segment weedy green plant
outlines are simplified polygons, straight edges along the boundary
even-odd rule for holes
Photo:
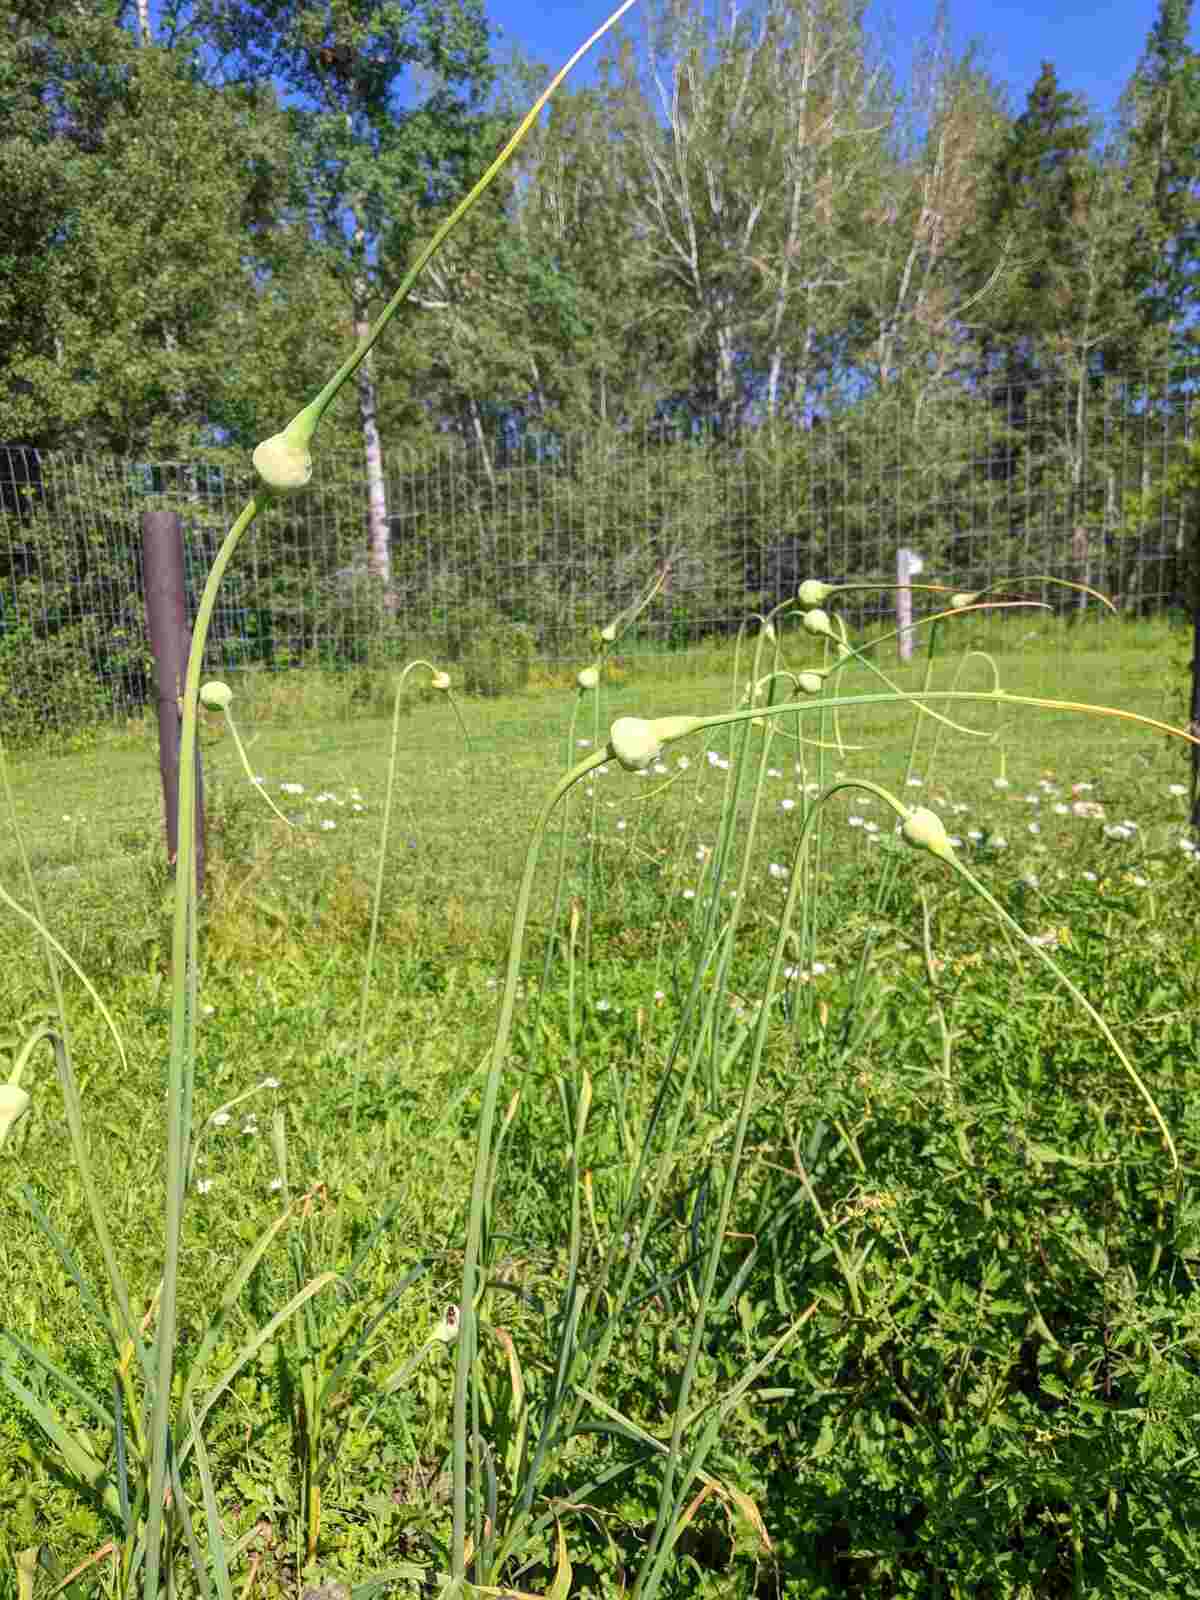
[[[190,1363],[182,1410],[173,1415],[179,1321],[178,1301],[182,1224],[192,1141],[198,970],[195,884],[196,804],[194,773],[202,656],[219,586],[245,532],[271,499],[301,491],[312,478],[310,445],[321,418],[406,298],[423,267],[491,185],[572,65],[633,4],[626,0],[551,81],[490,167],[423,248],[371,330],[316,397],[278,434],[260,443],[252,456],[263,487],[245,506],[215,557],[198,609],[182,698],[178,850],[172,942],[173,983],[167,1080],[166,1157],[162,1281],[154,1309],[155,1337],[148,1347],[134,1317],[98,1190],[91,1176],[56,957],[60,952],[42,917],[32,872],[26,872],[33,910],[25,913],[44,939],[56,996],[59,1031],[42,1030],[26,1044],[20,1065],[43,1037],[53,1042],[72,1132],[73,1152],[88,1194],[118,1316],[108,1318],[65,1242],[55,1235],[47,1219],[34,1215],[65,1262],[86,1304],[106,1329],[125,1387],[111,1411],[89,1398],[91,1415],[111,1430],[115,1455],[115,1483],[82,1440],[25,1389],[6,1364],[0,1377],[49,1436],[79,1477],[119,1516],[124,1532],[120,1592],[127,1593],[139,1582],[145,1596],[157,1596],[183,1550],[192,1558],[196,1582],[205,1593],[214,1582],[223,1599],[231,1591],[200,1428],[205,1416],[247,1361],[297,1312],[338,1280],[328,1269],[298,1286],[290,1301],[246,1345],[194,1412],[190,1403],[203,1363]],[[304,1391],[305,1489],[311,1547],[319,1521],[319,1442],[322,1416],[339,1389],[341,1366],[326,1374],[316,1362],[310,1325],[299,1348]],[[208,1559],[199,1551],[179,1473],[194,1450],[208,1518]],[[239,1291],[289,1217],[286,1211],[244,1258],[232,1281]],[[6,1094],[6,1133],[27,1107],[26,1092],[14,1081]],[[207,1359],[229,1306],[227,1295],[200,1344]],[[206,703],[229,714],[230,692],[220,684],[208,686]],[[49,1369],[68,1394],[82,1399],[78,1386],[50,1362]],[[363,988],[364,1021],[372,966],[369,952]],[[141,1381],[140,1396],[128,1390],[134,1364]],[[136,1445],[133,1473],[127,1441],[131,1435]]]
[[[820,894],[809,875],[826,806],[848,785],[826,782],[819,766],[830,746],[818,737],[816,791],[803,816],[768,967],[758,978],[754,1002],[729,1036],[719,1022],[745,897],[746,866],[759,816],[775,725],[870,705],[905,706],[921,721],[962,730],[944,711],[982,703],[1010,713],[1025,708],[1124,718],[1185,741],[1185,732],[1131,713],[991,690],[922,690],[829,695],[829,677],[867,663],[825,611],[808,610],[806,632],[825,641],[835,658],[802,700],[757,706],[757,686],[785,679],[787,672],[761,673],[763,647],[777,645],[775,629],[765,624],[757,638],[748,704],[714,716],[622,717],[612,724],[607,742],[567,770],[539,815],[531,838],[517,904],[500,1014],[481,1110],[464,1273],[455,1391],[456,1528],[469,1531],[475,1584],[496,1585],[526,1540],[548,1528],[531,1511],[557,1453],[601,1414],[631,1444],[662,1455],[654,1522],[630,1592],[642,1600],[659,1592],[701,1494],[736,1491],[707,1478],[704,1467],[730,1411],[805,1325],[814,1304],[727,1391],[694,1408],[691,1403],[768,1034],[790,950],[811,951]],[[692,983],[631,1178],[610,1214],[608,1242],[597,1232],[601,1263],[586,1288],[579,1282],[580,1194],[592,1205],[592,1190],[583,1180],[583,1137],[592,1095],[588,1074],[558,1085],[566,1116],[572,1216],[562,1301],[554,1332],[553,1376],[535,1409],[523,1380],[518,1450],[505,1514],[491,1454],[479,1435],[480,1402],[476,1384],[480,1298],[488,1287],[487,1255],[497,1169],[495,1127],[508,1056],[527,917],[541,842],[556,809],[573,787],[609,761],[644,774],[675,744],[727,727],[742,734],[721,808],[706,915],[697,925],[699,950]],[[695,1075],[706,1069],[717,1100],[735,1061],[743,1074],[709,1242],[688,1264],[699,1276],[691,1308],[687,1355],[676,1389],[669,1437],[655,1440],[605,1402],[599,1388],[614,1341],[631,1309],[646,1234],[659,1214]],[[1167,1159],[1161,1194],[1163,1208],[1179,1207],[1181,1178],[1176,1144],[1158,1105],[1112,1029],[1041,942],[1031,939],[957,856],[942,822],[928,807],[909,807],[880,785],[858,782],[891,809],[903,841],[949,865],[1021,943],[1049,968],[1107,1042],[1158,1129]],[[581,1498],[648,1458],[635,1454],[576,1492]],[[930,628],[987,597],[956,595],[947,611],[927,620]],[[721,884],[728,873],[736,884],[728,912],[720,907]],[[852,1298],[857,1298],[857,1268],[839,1253]],[[748,741],[756,733],[762,742],[755,759]],[[733,866],[738,843],[747,854]]]
[[[108,1281],[102,1296],[30,1190],[25,1203],[106,1338],[115,1381],[111,1398],[92,1394],[50,1356],[10,1337],[14,1349],[87,1416],[87,1427],[67,1422],[3,1361],[0,1377],[117,1528],[115,1593],[155,1596],[192,1575],[197,1593],[232,1595],[232,1556],[225,1546],[204,1427],[239,1375],[271,1345],[288,1406],[299,1491],[297,1570],[320,1559],[325,1499],[353,1401],[371,1414],[440,1346],[453,1346],[450,1531],[442,1559],[389,1573],[394,1581],[441,1581],[441,1595],[544,1593],[565,1600],[575,1577],[567,1517],[636,1483],[643,1517],[616,1566],[635,1600],[658,1596],[691,1559],[688,1544],[709,1501],[721,1505],[763,1555],[771,1551],[768,1510],[722,1455],[723,1437],[747,1405],[792,1400],[801,1382],[762,1387],[823,1315],[839,1354],[869,1319],[885,1320],[893,1304],[869,1275],[874,1246],[861,1225],[885,1200],[834,1215],[819,1187],[839,1159],[870,1180],[861,1132],[839,1102],[802,1136],[790,1131],[789,1194],[755,1168],[755,1121],[772,1053],[843,1076],[889,1001],[867,959],[912,849],[946,867],[1002,933],[1042,965],[1105,1041],[1166,1154],[1143,1184],[1157,1211],[1161,1256],[1184,1209],[1176,1136],[1131,1053],[1065,966],[966,864],[934,809],[908,806],[884,785],[829,772],[849,751],[842,718],[863,707],[890,707],[913,719],[904,777],[911,782],[921,735],[932,733],[931,764],[946,734],[994,745],[1019,713],[1040,710],[1123,718],[1176,739],[1190,736],[1144,715],[1004,691],[993,663],[991,689],[931,686],[938,632],[962,615],[1029,602],[915,585],[950,602],[924,624],[932,641],[924,686],[902,689],[850,637],[835,607],[840,590],[818,581],[737,636],[730,707],[716,714],[615,718],[602,742],[601,691],[610,652],[663,585],[665,573],[600,632],[598,659],[579,672],[564,772],[540,810],[524,857],[493,1041],[483,1070],[457,1304],[409,1358],[366,1376],[384,1319],[429,1267],[421,1261],[385,1290],[362,1288],[390,1219],[387,1210],[345,1261],[339,1219],[319,1235],[311,1193],[293,1202],[283,1113],[272,1124],[282,1211],[239,1258],[193,1349],[178,1340],[183,1211],[196,1180],[195,1066],[198,989],[194,763],[199,703],[224,713],[251,782],[226,685],[200,685],[200,660],[219,585],[244,532],[272,498],[301,491],[312,477],[310,446],[323,412],[399,305],[421,267],[502,168],[563,74],[558,75],[465,202],[432,239],[374,329],[312,403],[254,453],[263,484],[223,543],[201,599],[183,697],[179,853],[174,902],[162,1282],[146,1316],[134,1308],[90,1161],[86,1117],[72,1061],[59,963],[75,964],[49,930],[27,862],[29,909],[2,895],[43,939],[59,1020],[28,1035],[0,1095],[0,1142],[11,1138],[31,1103],[27,1075],[41,1044],[53,1048],[71,1142]],[[655,778],[636,803],[647,816],[661,792],[688,781],[680,750],[725,774],[700,888],[683,928],[660,930],[655,958],[674,999],[652,1087],[586,1030],[595,998],[594,929],[602,875],[594,785],[577,896],[568,892],[567,798],[609,765]],[[881,844],[875,914],[835,1039],[810,978],[832,915],[823,880],[834,804],[854,786],[894,816],[897,835]],[[501,1254],[503,1191],[514,1170],[526,1084],[548,1084],[558,1107],[562,1252],[521,1302],[516,1333],[493,1310],[514,1289]],[[780,1289],[781,1327],[752,1342],[762,1316],[743,1294],[802,1208],[810,1207],[846,1294],[829,1315],[829,1284],[802,1304]],[[751,861],[766,824],[770,762],[784,750],[800,772],[803,798],[776,899],[765,912],[752,907]],[[561,825],[541,986],[514,1087],[514,1030],[540,852],[556,819]],[[617,1372],[621,1342],[664,1307],[671,1313],[669,1377],[641,1415]],[[402,677],[395,694],[388,787],[361,993],[350,1124],[352,1153],[397,769]],[[237,1306],[277,1241],[285,1247],[289,1280],[285,1302],[231,1353],[223,1349]],[[755,1234],[732,1250],[738,1206],[752,1177],[763,1189]],[[937,1089],[954,1116],[952,1033],[941,1010]],[[552,980],[566,969],[566,1049],[549,1035]],[[803,645],[821,650],[821,664],[790,663],[785,625],[799,617]],[[734,1306],[748,1338],[733,1354],[712,1346]],[[969,706],[992,707],[997,724],[981,731],[958,719]],[[590,699],[590,752],[576,762],[578,718]],[[960,1159],[972,1164],[976,1149],[961,1118],[955,1128]],[[645,852],[649,895],[665,882],[658,856]],[[862,671],[882,687],[845,693],[846,674]],[[934,972],[929,912],[924,910],[924,962]],[[445,692],[449,678],[422,661],[418,666]],[[633,1042],[641,1046],[649,1026],[639,1010]]]

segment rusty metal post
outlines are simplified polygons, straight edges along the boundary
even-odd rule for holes
[[[147,625],[156,671],[160,774],[162,783],[168,863],[173,869],[178,855],[178,814],[181,719],[180,704],[192,634],[187,623],[182,534],[179,517],[173,512],[144,512],[141,520]],[[205,871],[205,818],[199,745],[196,752],[196,894],[203,894]]]

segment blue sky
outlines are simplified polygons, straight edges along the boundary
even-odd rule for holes
[[[1129,77],[1135,69],[1158,10],[1157,0],[974,0],[956,5],[950,0],[951,31],[956,49],[977,38],[983,47],[982,60],[997,80],[1009,86],[1012,109],[1019,114],[1044,58],[1053,60],[1062,86],[1086,96],[1093,110],[1104,120],[1110,116]],[[551,66],[558,66],[607,12],[604,0],[570,3],[563,0],[487,0],[487,12],[508,38]],[[928,37],[934,12],[933,0],[871,0],[868,16],[884,37],[896,41],[888,54],[905,81],[913,45]],[[1200,27],[1193,17],[1191,44],[1200,49]]]

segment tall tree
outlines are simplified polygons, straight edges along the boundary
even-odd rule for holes
[[[786,385],[792,404],[805,403],[818,364],[835,341],[831,300],[846,284],[844,221],[864,164],[877,158],[891,111],[883,69],[868,62],[861,0],[770,0],[750,13],[724,2],[694,10],[679,0],[659,0],[644,11],[644,51],[622,53],[619,69],[632,113],[622,137],[629,209],[654,298],[673,321],[680,388],[728,434],[762,395],[776,409]]]
[[[1200,294],[1197,270],[1200,265],[1200,55],[1188,45],[1192,0],[1161,0],[1142,58],[1123,96],[1122,113],[1129,130],[1131,171],[1145,174],[1151,191],[1151,204],[1144,210],[1131,260],[1130,283],[1142,299],[1147,325],[1168,330],[1176,354],[1195,356],[1197,332],[1193,316]]]
[[[976,64],[974,45],[956,58],[950,47],[948,18],[943,7],[923,48],[917,52],[906,102],[897,120],[889,164],[878,169],[878,180],[862,214],[868,241],[854,306],[856,365],[880,385],[889,385],[905,370],[919,378],[915,417],[919,420],[925,392],[976,364],[978,357],[965,324],[994,287],[1006,264],[1009,240],[1000,238],[998,258],[980,285],[963,285],[957,268],[956,251],[978,219],[986,194],[986,176],[1009,125],[999,90]]]
[[[482,164],[490,131],[480,117],[492,78],[486,18],[480,0],[199,0],[193,25],[219,56],[223,81],[278,82],[287,93],[295,140],[297,194],[312,242],[343,283],[356,338],[366,336],[374,312],[393,286],[388,264],[402,265],[431,215],[454,199]],[[367,479],[368,564],[387,589],[390,575],[389,527],[374,360],[367,358],[356,374],[356,397]]]
[[[186,447],[219,418],[227,400],[238,335],[255,294],[254,230],[269,226],[274,168],[287,146],[271,145],[270,110],[237,93],[220,96],[196,81],[187,54],[138,43],[105,7],[54,10],[1,43],[18,111],[0,190],[21,217],[22,255],[0,263],[0,312],[6,336],[0,343],[0,369],[10,380],[0,406],[4,427],[48,445],[76,442],[122,451]]]
[[[1080,97],[1060,89],[1054,65],[1045,60],[1022,113],[1013,123],[988,175],[987,191],[978,222],[964,242],[961,259],[964,276],[973,291],[983,287],[1008,249],[1009,264],[981,310],[979,328],[983,373],[994,370],[997,361],[1012,384],[1039,371],[1046,357],[1040,337],[1057,319],[1056,265],[1070,254],[1070,223],[1076,216],[1095,132],[1093,123]]]

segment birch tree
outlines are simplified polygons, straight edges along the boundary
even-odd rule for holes
[[[695,12],[681,0],[662,0],[645,12],[644,50],[621,58],[630,105],[639,107],[625,134],[625,169],[632,220],[649,279],[659,284],[663,312],[674,322],[680,358],[679,376],[726,436],[737,427],[761,387],[768,414],[781,410],[786,374],[793,400],[807,392],[817,347],[833,335],[833,296],[849,282],[840,241],[845,195],[879,147],[889,116],[882,68],[867,65],[860,0],[771,0],[749,13],[721,0],[711,12]]]
[[[974,45],[956,58],[949,49],[947,15],[941,10],[929,40],[915,59],[909,95],[897,120],[892,162],[880,170],[881,181],[863,214],[872,244],[859,281],[859,302],[855,313],[862,343],[856,359],[874,382],[887,388],[904,368],[918,378],[915,420],[919,421],[926,393],[970,364],[971,314],[994,287],[1004,267],[1009,240],[999,238],[997,260],[982,284],[967,289],[961,281],[954,250],[978,215],[983,201],[985,174],[1008,123],[998,89],[976,64]]]
[[[342,281],[355,339],[366,336],[374,312],[394,286],[391,269],[402,269],[414,241],[481,167],[484,139],[479,116],[492,77],[486,20],[480,0],[202,0],[192,25],[219,55],[223,81],[279,82],[289,94],[298,180],[295,197],[314,246]],[[355,392],[366,479],[367,564],[387,593],[390,579],[389,526],[375,357],[393,344],[387,340],[358,367]]]

